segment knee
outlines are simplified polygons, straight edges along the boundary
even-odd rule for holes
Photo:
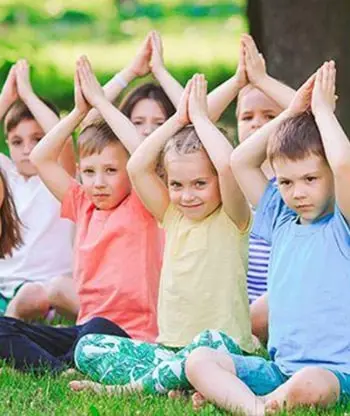
[[[49,301],[51,305],[55,305],[64,295],[62,288],[62,278],[61,276],[50,279],[50,282],[47,287],[47,292]]]
[[[289,389],[287,401],[289,406],[300,405],[326,405],[337,400],[339,393],[339,384],[335,375],[326,370],[315,367],[311,367],[300,370],[294,377],[294,381]]]
[[[25,309],[28,305],[30,307],[37,308],[41,309],[42,306],[47,307],[48,301],[47,292],[42,284],[33,282],[34,283],[27,283],[21,288],[17,294],[14,299],[18,299],[19,306],[23,306]]]
[[[197,378],[199,373],[201,373],[211,362],[215,361],[214,354],[215,356],[216,351],[210,348],[206,347],[198,347],[190,353],[186,360],[185,367],[185,373],[187,378],[192,385]]]

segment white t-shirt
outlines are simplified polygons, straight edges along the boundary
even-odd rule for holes
[[[24,243],[20,248],[13,251],[13,256],[0,260],[0,292],[7,297],[11,297],[15,288],[25,281],[37,281],[44,282],[56,276],[65,275],[72,273],[72,252],[74,225],[68,220],[60,218],[60,204],[37,175],[26,179],[17,172],[11,160],[0,153],[0,166],[6,175],[15,203],[18,214],[23,224],[22,233]]]

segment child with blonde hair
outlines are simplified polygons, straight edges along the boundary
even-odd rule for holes
[[[184,364],[189,351],[200,345],[208,345],[228,351],[234,343],[219,331],[226,330],[236,341],[235,353],[253,350],[246,283],[247,249],[250,220],[250,210],[234,179],[229,164],[232,147],[225,137],[209,119],[207,104],[207,86],[203,75],[195,75],[187,85],[176,114],[144,140],[129,160],[128,169],[133,185],[145,205],[166,231],[166,239],[158,302],[158,321],[159,329],[158,344],[148,344],[136,341],[107,336],[88,335],[78,343],[75,353],[75,360],[77,367],[97,380],[115,386],[108,386],[109,390],[116,393],[137,390],[155,393],[164,393],[174,389],[186,389],[190,387],[184,373]],[[97,391],[104,390],[99,384],[86,382],[71,382],[73,390],[90,389]],[[156,167],[160,156],[164,164],[166,183],[159,178]],[[193,340],[205,327],[214,329],[202,333]],[[187,126],[191,120],[194,126]]]

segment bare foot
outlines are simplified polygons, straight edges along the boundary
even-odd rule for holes
[[[93,392],[98,394],[102,394],[107,392],[110,393],[111,391],[110,387],[117,387],[115,386],[106,386],[99,383],[94,382],[86,380],[82,380],[80,381],[74,380],[69,383],[69,386],[71,390],[76,391],[88,391]]]
[[[117,385],[105,385],[87,380],[83,380],[79,381],[75,380],[69,383],[70,389],[74,391],[88,391],[93,392],[97,394],[106,394],[121,395],[135,392],[143,390],[141,384],[136,383],[124,385],[123,386]]]
[[[185,394],[185,392],[180,390],[170,390],[168,393],[168,398],[173,399],[177,399],[182,398]]]
[[[272,415],[277,413],[282,410],[281,409],[279,404],[277,400],[268,400],[265,404],[265,414],[268,415]]]
[[[79,371],[74,368],[70,368],[66,370],[61,373],[61,376],[66,377],[73,376],[77,376],[79,373],[80,375]]]
[[[201,409],[207,401],[204,396],[200,393],[199,392],[195,392],[192,396],[192,406],[195,411],[197,411]]]

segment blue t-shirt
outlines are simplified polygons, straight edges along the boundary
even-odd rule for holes
[[[269,336],[268,349],[271,357],[285,375],[290,375],[306,366],[317,366],[350,374],[350,227],[336,205],[334,212],[316,220],[312,224],[304,225],[298,223],[297,214],[285,205],[278,190],[269,183],[256,212],[253,233],[271,243],[272,247],[269,267],[268,284],[269,308]]]

